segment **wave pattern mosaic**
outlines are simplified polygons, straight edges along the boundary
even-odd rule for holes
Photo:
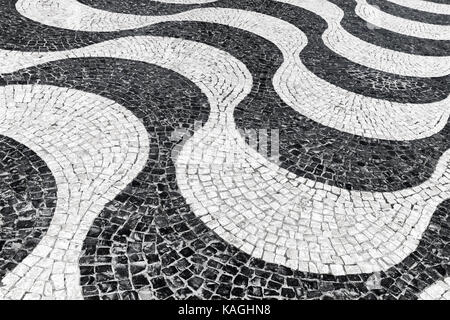
[[[450,299],[450,2],[446,0],[156,0],[0,0],[0,299]]]

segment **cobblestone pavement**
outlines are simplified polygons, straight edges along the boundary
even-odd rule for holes
[[[450,0],[0,0],[0,299],[443,299],[450,300]]]

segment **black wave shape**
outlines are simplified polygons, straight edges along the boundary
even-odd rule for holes
[[[215,3],[197,4],[174,4],[148,0],[126,1],[104,0],[78,0],[78,2],[95,8],[112,12],[141,15],[156,15],[154,16],[175,14],[186,11],[213,5]]]
[[[402,262],[378,274],[359,274],[344,276],[323,275],[301,272],[254,258],[225,242],[201,222],[191,211],[180,194],[171,189],[171,198],[160,199],[155,190],[149,194],[140,182],[131,186],[107,206],[93,224],[83,246],[84,253],[80,260],[81,280],[84,297],[88,299],[189,299],[193,298],[214,299],[244,298],[249,299],[273,298],[286,299],[415,299],[424,288],[450,275],[449,245],[450,241],[450,201],[443,202],[436,211],[417,249]],[[152,206],[152,202],[162,204],[158,207]],[[373,278],[374,285],[369,285]]]
[[[319,16],[307,10],[286,4],[274,2],[248,1],[241,1],[237,5],[235,1],[221,0],[216,5],[241,9],[250,10],[275,17],[288,22],[292,24],[304,32],[308,38],[308,45],[299,55],[307,68],[319,77],[333,84],[346,90],[367,96],[396,102],[409,103],[425,103],[439,101],[446,98],[450,94],[449,76],[431,78],[402,76],[377,70],[360,65],[339,55],[327,47],[323,42],[321,36],[327,28],[327,23]],[[95,33],[98,37],[93,37],[91,33],[81,33],[54,28],[50,34],[45,35],[39,30],[40,36],[46,39],[53,39],[52,34],[62,33],[63,37],[75,40],[75,36],[79,40],[73,42],[77,48],[80,43],[89,44],[128,35],[159,35],[158,31],[164,28],[160,26],[151,26],[142,29],[108,33]],[[136,2],[120,2],[117,8],[122,8],[129,3],[131,9],[137,4],[144,4],[144,2]],[[101,1],[90,1],[96,3],[98,7],[104,9],[103,5],[112,10],[109,2]],[[17,37],[29,50],[33,45],[23,38]],[[230,28],[228,34],[232,36],[235,28]],[[264,5],[255,5],[255,3],[264,3]],[[182,8],[185,5],[175,5]],[[9,26],[7,32],[12,32]],[[68,48],[60,43],[64,49]],[[303,19],[298,19],[299,15]]]
[[[23,16],[16,10],[15,5],[18,0],[0,0],[0,14],[2,18],[0,20],[0,48],[7,50],[32,51],[43,51],[41,52],[67,50],[83,47],[119,37],[122,33],[115,32],[107,33],[98,33],[78,31],[67,30],[45,25],[34,21]]]
[[[321,35],[327,27],[326,22],[318,16],[306,10],[290,5],[271,2],[263,6],[255,6],[253,11],[277,17],[293,24],[305,32],[308,38],[308,45],[299,55],[307,68],[319,77],[335,85],[350,91],[367,96],[396,102],[409,103],[426,103],[442,100],[448,96],[450,88],[448,84],[449,76],[429,78],[401,76],[369,68],[355,63],[337,54],[324,45]],[[80,32],[47,27],[24,18],[12,19],[19,14],[12,8],[4,7],[3,9],[8,19],[2,20],[4,24],[1,28],[0,46],[10,50],[44,51],[65,50],[76,48],[120,37],[142,35],[159,35],[163,27],[159,25],[146,27],[141,29],[107,33]],[[243,8],[250,8],[250,3],[240,2]],[[234,28],[230,28],[228,32],[229,36],[233,35]],[[11,24],[4,22],[12,20]],[[297,18],[302,15],[302,19]]]
[[[412,54],[430,56],[445,56],[449,55],[450,49],[450,41],[446,40],[434,40],[408,36],[393,32],[386,29],[374,28],[369,28],[368,23],[355,13],[355,9],[357,4],[355,0],[328,0],[341,8],[345,14],[341,24],[348,32],[365,41],[379,46],[393,50]]]
[[[169,137],[175,128],[182,127],[192,133],[194,121],[206,121],[209,113],[207,99],[196,86],[186,79],[169,70],[139,62],[104,58],[84,58],[64,60],[22,70],[11,76],[15,83],[37,83],[67,87],[101,95],[123,105],[143,121],[150,137],[150,154],[145,168],[114,200],[110,202],[95,220],[84,242],[82,255],[80,259],[81,283],[85,299],[188,298],[201,298],[205,299],[228,298],[345,299],[415,299],[420,290],[449,275],[449,227],[450,201],[443,202],[436,211],[417,249],[401,263],[380,274],[359,274],[339,277],[301,272],[253,258],[225,242],[201,222],[190,209],[178,189],[171,152],[178,141],[174,141]],[[371,276],[376,276],[375,287],[370,287],[368,281]]]
[[[230,37],[229,28],[218,25],[213,29],[217,32],[210,34],[210,24],[192,23],[173,23],[161,28],[160,35],[172,37],[181,37],[185,39],[202,42],[228,52],[245,64],[253,76],[253,87],[251,92],[237,108],[234,115],[237,126],[241,129],[279,129],[280,141],[281,166],[300,176],[344,188],[372,191],[392,191],[417,185],[430,177],[440,156],[449,148],[449,123],[438,133],[428,138],[411,141],[391,141],[366,138],[342,132],[319,124],[303,116],[284,103],[276,93],[272,83],[272,78],[283,61],[281,53],[272,43],[253,34],[240,30],[234,30],[234,36]],[[246,43],[244,48],[239,44]]]
[[[339,6],[344,12],[344,17],[341,24],[347,31],[365,41],[388,49],[420,55],[435,56],[447,56],[450,51],[450,41],[426,39],[399,34],[385,29],[375,28],[369,28],[367,22],[355,14],[356,1],[352,0],[328,0]],[[181,4],[166,6],[159,6],[158,14],[171,14],[185,11],[196,8],[213,7],[233,8],[259,12],[263,12],[268,8],[275,6],[288,8],[289,6],[269,0],[244,0],[240,1],[228,0],[220,0],[214,3],[197,5],[191,7]],[[155,4],[151,3],[145,9],[146,0],[121,1],[117,6],[112,0],[81,0],[85,3],[99,9],[114,12],[131,13],[141,15],[147,15],[155,14]],[[314,24],[302,19],[296,19],[295,21],[303,25],[302,31],[305,31],[304,27],[314,28]],[[298,7],[290,6],[294,11],[301,12]],[[281,11],[281,14],[289,13],[289,10]]]
[[[251,33],[221,25],[191,22],[174,22],[161,24],[147,29],[146,34],[181,38],[205,43],[230,53],[245,64],[253,76],[253,88],[250,94],[238,107],[235,112],[235,122],[240,129],[278,129],[280,134],[280,161],[282,167],[300,176],[342,188],[372,191],[393,191],[418,185],[428,179],[434,171],[437,162],[441,156],[449,147],[450,141],[448,137],[450,127],[448,123],[439,133],[427,138],[411,141],[391,141],[366,138],[342,132],[317,123],[298,113],[284,103],[275,92],[272,82],[273,75],[279,68],[283,60],[281,53],[272,43]],[[9,83],[15,79],[5,75],[4,82]],[[247,44],[244,48],[241,43]]]
[[[448,85],[450,76],[427,78],[402,76],[377,70],[360,65],[334,52],[325,45],[321,37],[328,25],[321,17],[305,9],[290,5],[275,2],[271,2],[261,7],[255,7],[253,11],[276,17],[292,24],[305,33],[308,39],[308,45],[300,52],[300,57],[305,66],[316,75],[330,83],[349,91],[371,97],[392,101],[406,103],[423,103],[445,99],[448,95],[450,90]]]
[[[408,19],[430,24],[443,25],[450,25],[450,15],[430,13],[399,5],[388,0],[367,0],[368,4],[376,6],[381,10],[392,15]]]
[[[56,207],[57,197],[57,185],[50,170],[42,159],[27,147],[8,137],[0,135],[0,280],[32,252],[48,229]]]
[[[82,3],[97,9],[99,9],[111,12],[132,14],[139,15],[167,15],[174,14],[200,8],[212,7],[223,8],[233,8],[252,11],[256,8],[262,8],[274,1],[271,0],[244,0],[240,1],[230,0],[219,0],[215,2],[199,4],[177,4],[159,3],[155,1],[141,0],[127,0],[119,2],[112,0],[78,0]]]

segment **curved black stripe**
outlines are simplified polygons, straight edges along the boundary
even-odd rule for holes
[[[320,17],[304,9],[285,4],[271,2],[263,6],[254,6],[254,11],[276,17],[291,23],[305,32],[308,38],[308,45],[301,53],[300,57],[307,68],[321,78],[333,84],[349,91],[367,96],[396,102],[409,103],[426,103],[442,100],[449,95],[450,88],[447,84],[450,76],[430,78],[401,76],[369,68],[355,63],[334,52],[323,43],[321,36],[327,27],[327,23]],[[163,28],[159,25],[147,27],[135,30],[127,30],[119,32],[103,33],[79,32],[49,27],[27,20],[19,15],[19,19],[12,19],[19,14],[12,7],[3,9],[13,24],[1,28],[0,46],[12,50],[37,50],[42,51],[65,50],[84,46],[123,36],[150,35],[160,35]],[[249,8],[252,1],[248,3],[243,1],[239,3],[244,8]],[[233,27],[228,32],[231,37],[234,33]],[[303,19],[298,19],[299,15]],[[121,2],[121,6],[125,3]]]
[[[367,22],[355,14],[356,1],[352,0],[331,0],[329,1],[339,6],[344,12],[344,17],[341,24],[348,32],[365,41],[386,48],[397,51],[420,55],[439,56],[447,56],[450,51],[450,41],[426,39],[399,34],[385,29],[375,28],[369,28]],[[240,1],[228,0],[221,0],[215,3],[199,5],[195,8],[206,7],[220,7],[233,8],[264,13],[274,7],[278,7],[281,11],[272,15],[285,19],[278,15],[283,15],[290,12],[292,13],[296,12],[297,17],[307,11],[296,7],[278,3],[268,0],[244,0]],[[152,14],[154,4],[152,4],[145,9],[146,0],[121,1],[119,5],[114,5],[113,0],[82,0],[86,3],[100,9],[108,11],[130,13],[141,15]],[[186,5],[179,4],[171,6],[171,9],[167,11],[160,7],[160,14],[167,14],[185,11],[189,9]],[[308,29],[314,28],[314,23],[302,18],[294,20],[296,25],[302,24],[301,30],[307,32]],[[322,19],[317,16],[316,19]],[[282,8],[290,8],[289,10]]]
[[[341,299],[374,298],[397,299],[414,299],[419,292],[437,280],[449,276],[449,227],[450,201],[443,203],[434,214],[430,224],[418,248],[403,262],[378,275],[381,281],[378,289],[370,288],[367,281],[373,275],[367,274],[336,277],[295,271],[279,265],[271,264],[253,258],[223,241],[197,218],[181,195],[177,185],[173,163],[170,157],[172,148],[178,143],[169,138],[174,128],[181,126],[192,132],[194,121],[206,121],[208,114],[206,97],[189,81],[171,71],[139,62],[104,58],[85,58],[60,61],[23,70],[15,74],[15,81],[22,83],[41,83],[73,88],[101,95],[122,104],[142,120],[149,133],[151,152],[145,168],[114,200],[109,203],[94,222],[84,243],[82,256],[80,260],[81,282],[86,299],[189,298],[199,297],[204,299],[227,298],[244,298]]]
[[[165,15],[174,14],[194,9],[210,7],[227,8],[235,8],[249,11],[253,11],[257,8],[263,8],[271,3],[273,0],[244,0],[240,1],[230,0],[219,0],[215,2],[199,4],[178,4],[158,3],[154,1],[142,0],[126,0],[119,3],[113,0],[79,0],[79,2],[90,6],[99,9],[111,12],[132,14],[139,15]]]
[[[320,36],[327,27],[326,22],[318,16],[302,9],[282,4],[272,3],[264,7],[256,7],[255,11],[275,16],[292,23],[301,29],[307,34],[309,41],[308,45],[301,54],[302,60],[309,69],[321,78],[350,91],[368,96],[401,102],[423,103],[441,100],[449,94],[448,77],[426,78],[400,76],[368,68],[354,63],[349,60],[338,55],[325,46]],[[5,24],[1,29],[0,45],[4,48],[11,50],[37,50],[42,51],[65,50],[77,48],[115,38],[130,35],[143,35],[147,34],[158,35],[159,27],[149,27],[136,30],[127,30],[119,32],[103,33],[78,32],[45,26],[27,19],[19,15],[13,6],[4,6],[3,9],[7,19],[1,21]],[[296,19],[299,14],[305,19]],[[241,3],[245,7],[249,7],[249,4]],[[11,25],[5,22],[11,20]]]
[[[86,299],[188,299],[192,298],[209,299],[239,298],[254,299],[268,298],[291,299],[415,299],[422,290],[437,281],[449,276],[450,272],[449,248],[450,220],[450,201],[444,202],[435,213],[417,249],[401,263],[379,274],[365,274],[342,276],[323,275],[301,272],[254,258],[223,241],[203,224],[190,210],[179,193],[171,188],[171,198],[159,197],[154,190],[149,196],[143,183],[137,182],[120,196],[110,203],[95,221],[83,246],[84,253],[80,261],[83,294]],[[373,277],[377,280],[375,286],[369,285]],[[157,208],[150,204],[156,202],[162,203]],[[152,189],[157,189],[154,182]]]
[[[270,42],[251,33],[221,25],[190,22],[173,22],[153,26],[153,33],[149,27],[145,34],[175,37],[202,42],[228,52],[244,63],[252,74],[254,83],[252,92],[238,107],[235,112],[235,119],[239,129],[278,129],[280,133],[280,144],[281,166],[300,176],[342,188],[372,191],[393,191],[417,185],[428,179],[434,171],[437,162],[443,153],[449,148],[450,140],[448,136],[450,127],[448,123],[442,131],[428,138],[411,141],[390,141],[366,138],[342,132],[315,122],[303,116],[285,104],[276,93],[271,80],[283,61],[281,52]],[[5,83],[15,83],[15,76],[8,75],[4,77]],[[210,32],[214,25],[214,33]],[[243,48],[242,43],[247,43]]]
[[[280,142],[281,166],[300,176],[344,188],[373,191],[393,191],[419,184],[430,177],[440,156],[449,148],[449,124],[440,132],[428,138],[411,141],[390,141],[366,138],[345,133],[319,124],[301,115],[285,104],[275,92],[272,82],[273,76],[283,61],[281,53],[272,43],[253,34],[240,30],[234,30],[234,36],[230,37],[230,29],[219,24],[214,27],[215,33],[211,36],[209,24],[191,22],[165,24],[159,34],[165,36],[178,37],[201,42],[214,46],[231,54],[246,65],[253,77],[253,88],[250,94],[238,107],[235,112],[235,120],[239,129],[278,129],[280,133]],[[247,43],[244,49],[240,44]]]
[[[252,258],[224,242],[196,218],[184,201],[178,190],[170,157],[170,151],[174,144],[169,137],[174,125],[185,124],[191,132],[193,120],[206,120],[207,114],[205,97],[189,81],[169,71],[135,62],[107,59],[75,59],[52,63],[22,71],[5,77],[5,81],[13,83],[45,83],[71,87],[103,95],[125,105],[143,120],[152,138],[152,153],[145,169],[115,200],[110,203],[95,222],[84,244],[85,254],[81,259],[83,292],[86,298],[133,298],[139,296],[165,298],[169,297],[184,298],[199,295],[204,298],[236,297],[341,298],[414,298],[418,292],[438,279],[448,276],[449,201],[445,202],[438,208],[417,250],[402,263],[380,274],[381,282],[380,289],[369,290],[365,281],[371,275],[358,275],[346,277],[336,277],[303,273]],[[259,93],[265,93],[266,79],[279,63],[279,51],[258,56],[268,66],[258,77]],[[235,42],[230,41],[219,45],[224,47]],[[244,113],[247,107],[245,103],[240,106]],[[181,101],[187,102],[178,109]],[[161,117],[168,114],[169,119]]]
[[[45,25],[34,21],[23,16],[16,10],[15,5],[18,0],[0,0],[0,14],[2,18],[0,20],[0,48],[7,50],[32,51],[43,51],[41,52],[67,50],[83,47],[118,37],[123,34],[131,34],[133,31],[124,32],[98,33],[78,31],[67,30]]]
[[[53,175],[43,160],[30,149],[10,138],[0,135],[0,280],[10,271],[16,267],[37,245],[49,227],[57,203],[57,187]]]
[[[190,10],[207,6],[213,6],[215,3],[197,4],[180,4],[166,3],[148,0],[126,1],[104,0],[77,0],[81,3],[95,8],[112,12],[142,15],[153,15],[157,16],[174,14]]]
[[[309,70],[319,77],[337,86],[352,92],[375,98],[404,103],[423,103],[445,99],[448,95],[450,90],[448,85],[450,76],[430,78],[412,77],[402,76],[377,70],[360,65],[334,52],[324,44],[321,36],[328,26],[326,22],[319,16],[305,9],[286,4],[272,2],[262,7],[254,8],[254,11],[275,17],[290,23],[304,32],[308,38],[308,45],[300,54],[302,61]]]
[[[374,28],[369,28],[367,22],[361,18],[354,12],[357,4],[355,0],[328,0],[341,8],[345,14],[341,24],[348,32],[365,41],[389,49],[418,55],[435,56],[445,56],[449,55],[450,49],[450,41],[427,39],[408,36],[393,32],[386,29]]]
[[[430,24],[443,25],[450,25],[450,15],[430,13],[399,5],[388,0],[367,0],[368,4],[376,6],[381,10],[392,15],[408,19]]]

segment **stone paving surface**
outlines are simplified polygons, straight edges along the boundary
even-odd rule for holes
[[[0,0],[0,299],[441,299],[450,299],[450,153],[449,148],[450,2],[445,0],[167,0]]]

